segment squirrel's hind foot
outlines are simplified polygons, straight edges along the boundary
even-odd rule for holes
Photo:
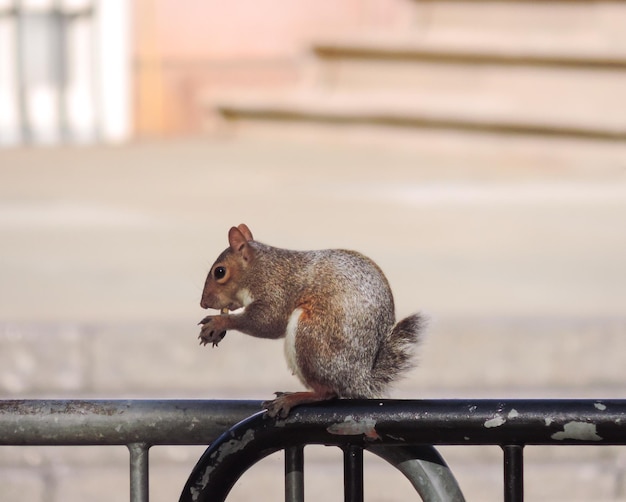
[[[267,410],[266,412],[269,417],[287,418],[292,408],[304,404],[314,403],[333,399],[337,397],[335,393],[325,392],[308,391],[304,392],[275,392],[276,398],[272,400],[263,402],[262,407]]]

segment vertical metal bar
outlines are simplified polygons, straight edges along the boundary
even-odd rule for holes
[[[149,502],[149,446],[145,443],[130,443],[128,447],[130,454],[130,502]]]
[[[290,447],[285,449],[285,502],[304,502],[304,461],[303,446]]]
[[[361,446],[349,445],[344,448],[344,502],[363,502],[364,493],[363,486],[363,450]]]
[[[503,445],[504,457],[504,502],[523,502],[524,498],[523,459],[523,445]]]

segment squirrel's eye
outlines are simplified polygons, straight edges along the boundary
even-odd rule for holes
[[[218,280],[224,278],[224,277],[226,274],[226,268],[222,266],[218,266],[220,267],[216,267],[213,274],[216,280],[217,279]]]

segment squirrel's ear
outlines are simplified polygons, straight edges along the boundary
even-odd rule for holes
[[[243,235],[247,241],[251,241],[254,240],[253,236],[248,226],[247,225],[242,223],[243,224],[238,225],[238,229]]]
[[[232,227],[229,232],[228,237],[231,250],[237,253],[240,253],[244,260],[247,261],[251,258],[252,249],[247,244],[249,239],[247,237],[240,229],[236,227]],[[249,234],[249,229],[247,233]]]

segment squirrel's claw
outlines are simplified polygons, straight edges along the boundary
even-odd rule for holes
[[[286,418],[289,414],[291,408],[285,400],[280,399],[291,393],[285,392],[275,392],[276,398],[272,400],[264,401],[261,406],[266,410],[266,414],[270,417],[273,418],[277,417],[282,419]]]
[[[282,419],[287,418],[292,408],[300,405],[320,402],[336,398],[337,396],[333,391],[325,390],[317,391],[291,392],[275,392],[276,398],[270,401],[266,401],[261,406],[267,410],[267,415],[272,418],[277,417]]]
[[[202,331],[198,337],[200,340],[199,344],[205,346],[211,342],[213,347],[217,347],[220,341],[222,341],[226,334],[226,331],[218,331],[212,330],[208,332]]]
[[[262,403],[262,407],[266,409],[266,413],[269,417],[273,418],[277,417],[281,419],[287,418],[292,408],[301,403],[299,397],[303,395],[308,395],[311,393],[305,392],[306,393],[290,392],[282,392],[278,391],[274,393],[275,399],[266,401]]]
[[[199,324],[202,326],[199,337],[201,346],[211,343],[213,347],[216,347],[226,334],[228,326],[224,323],[224,316],[212,316],[210,315],[201,320]]]
[[[218,339],[217,340],[212,342],[213,343],[212,347],[217,347],[219,342],[225,337],[226,333],[226,331],[222,331],[217,335]]]

